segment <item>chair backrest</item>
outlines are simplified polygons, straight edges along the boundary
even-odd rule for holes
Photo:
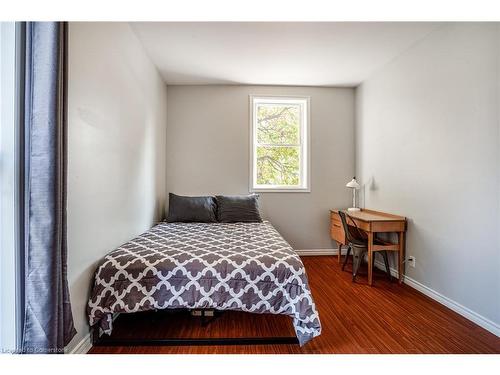
[[[340,216],[344,231],[349,242],[358,242],[355,240],[363,240],[364,236],[354,220],[348,215],[344,212],[342,211],[338,211],[339,216]],[[347,222],[348,218],[353,224],[356,229],[358,236],[354,236]]]

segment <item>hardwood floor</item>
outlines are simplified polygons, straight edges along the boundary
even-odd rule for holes
[[[366,266],[355,283],[351,283],[350,264],[343,273],[335,257],[303,257],[322,325],[322,334],[301,348],[297,345],[219,346],[188,346],[94,347],[89,353],[121,353],[126,354],[163,353],[167,354],[196,353],[250,353],[255,354],[320,353],[500,353],[500,339],[487,331],[406,285],[400,285],[396,282],[389,283],[382,273],[376,272],[372,288],[367,285]],[[226,312],[204,329],[197,319],[178,314],[173,320],[171,315],[132,314],[120,317],[121,322],[117,320],[113,335],[135,337],[211,337],[290,336],[294,334],[290,318],[283,316],[253,314],[234,312]]]

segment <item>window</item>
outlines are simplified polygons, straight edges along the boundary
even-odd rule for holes
[[[17,223],[17,191],[18,167],[16,158],[18,137],[16,127],[16,26],[14,22],[0,22],[0,166],[0,300],[0,352],[16,351],[20,337],[19,322],[18,295],[16,291],[16,281],[18,276],[18,260],[15,254],[18,250],[17,235],[18,228]]]
[[[276,192],[285,191],[307,192],[310,188],[309,183],[309,97],[264,97],[250,96],[251,114],[251,177],[250,191],[272,191]]]

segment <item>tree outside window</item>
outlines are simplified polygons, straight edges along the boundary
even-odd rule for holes
[[[252,190],[257,191],[308,191],[307,151],[308,129],[308,98],[258,97],[251,97],[252,107]]]

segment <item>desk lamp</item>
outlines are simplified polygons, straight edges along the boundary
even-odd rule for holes
[[[356,190],[360,188],[360,186],[356,180],[354,176],[353,179],[345,185],[347,186],[345,187],[351,188],[353,193],[353,200],[352,207],[348,208],[348,211],[360,211],[360,207],[359,209],[356,205]]]

